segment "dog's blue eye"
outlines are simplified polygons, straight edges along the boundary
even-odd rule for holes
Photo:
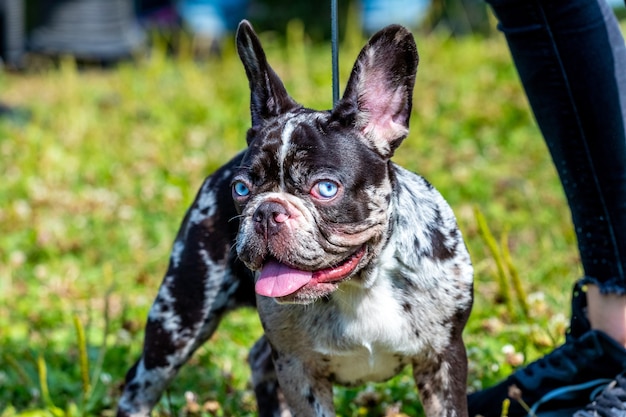
[[[249,195],[250,194],[250,190],[246,184],[240,181],[239,181],[235,183],[234,182],[233,189],[235,194],[240,197],[244,197]]]
[[[338,185],[333,182],[329,181],[320,181],[315,187],[320,196],[324,198],[332,198],[337,194],[338,190]]]

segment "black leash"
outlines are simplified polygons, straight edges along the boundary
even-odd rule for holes
[[[338,51],[338,7],[337,0],[331,0],[331,39],[332,71],[332,88],[333,106],[339,101],[339,74]]]

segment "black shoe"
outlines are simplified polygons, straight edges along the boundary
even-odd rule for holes
[[[470,416],[481,415],[485,417],[500,417],[502,413],[502,404],[505,399],[511,399],[508,417],[523,417],[529,413],[522,404],[519,398],[536,414],[541,412],[574,407],[583,408],[589,403],[592,392],[597,388],[608,383],[622,370],[626,368],[626,349],[601,331],[592,330],[575,340],[570,340],[547,355],[517,371],[502,382],[495,386],[468,396],[468,404]]]
[[[591,394],[598,387],[609,382],[626,367],[626,349],[604,333],[600,331],[591,330],[585,315],[586,297],[578,282],[574,288],[572,303],[572,321],[564,344],[547,355],[517,371],[502,382],[495,386],[468,396],[469,416],[481,415],[485,417],[501,417],[504,399],[510,399],[508,417],[523,417],[529,413],[525,407],[529,407],[534,414],[571,408],[581,409],[589,403]],[[514,391],[509,392],[512,386]]]
[[[584,409],[575,413],[574,417],[626,417],[626,374],[622,373],[603,390],[595,400]]]

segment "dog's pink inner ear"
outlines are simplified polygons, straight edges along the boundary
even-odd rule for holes
[[[373,136],[381,140],[392,141],[404,136],[408,133],[406,118],[406,113],[404,110],[405,94],[403,87],[392,92],[384,89],[377,89],[373,91],[366,92],[363,97],[364,103],[362,107],[365,124],[362,129],[365,136]]]
[[[408,121],[410,105],[407,99],[406,87],[402,84],[392,86],[383,71],[372,71],[368,74],[364,74],[364,79],[361,83],[361,93],[358,99],[359,114],[356,124],[381,154],[390,156],[401,140],[408,135]]]

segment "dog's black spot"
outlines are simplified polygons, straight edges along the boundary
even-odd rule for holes
[[[421,248],[421,246],[420,239],[418,237],[414,237],[413,244],[414,242],[414,247],[416,252],[420,252]]]
[[[452,258],[456,256],[456,252],[453,247],[448,247],[445,242],[445,237],[439,228],[430,230],[430,234],[432,245],[432,254],[433,258],[441,260],[447,260]]]
[[[411,313],[412,309],[412,307],[410,303],[405,301],[402,305],[403,309],[406,313]]]
[[[414,292],[415,288],[412,275],[409,270],[401,269],[396,272],[401,279],[395,279],[391,281],[391,285],[396,289],[400,291],[404,295],[408,297],[406,298],[411,298],[411,296]],[[398,253],[398,257],[400,256]]]
[[[149,319],[146,326],[144,346],[144,365],[147,370],[159,367],[165,367],[169,366],[169,362],[168,357],[176,352],[179,346],[174,343],[172,335],[164,329],[162,321]]]
[[[422,178],[423,182],[426,186],[428,190],[434,190],[435,188],[429,181],[424,178]]]
[[[137,395],[138,391],[140,388],[140,384],[136,382],[133,382],[125,387],[125,390],[131,394],[131,398],[133,398]]]
[[[168,289],[173,300],[172,304],[176,315],[178,317],[181,329],[191,329],[195,325],[202,322],[204,318],[204,308],[206,289],[205,285],[219,285],[220,280],[214,279],[207,283],[207,273],[209,267],[203,259],[202,256],[204,249],[198,246],[198,241],[195,237],[191,237],[191,241],[195,241],[195,243],[188,242],[188,246],[195,246],[193,247],[186,247],[181,256],[180,264],[175,273],[175,279],[171,280]],[[199,233],[199,228],[193,226],[189,233],[193,235]]]
[[[454,320],[453,317],[447,317],[443,318],[438,324],[440,327],[448,327],[453,321]]]
[[[405,230],[409,225],[407,219],[403,217],[399,217],[396,221],[396,225],[399,230]]]
[[[307,400],[311,406],[313,406],[315,402],[315,397],[311,389],[309,389],[307,396]]]
[[[466,294],[462,292],[459,292],[455,295],[455,299],[458,301],[460,301],[465,299],[467,295]]]
[[[128,382],[133,380],[134,379],[135,379],[137,372],[137,368],[139,364],[139,361],[138,361],[130,368],[125,377],[125,383],[128,384]]]
[[[428,402],[432,397],[433,393],[430,386],[428,384],[424,383],[419,383],[417,386],[421,398],[424,403]]]

